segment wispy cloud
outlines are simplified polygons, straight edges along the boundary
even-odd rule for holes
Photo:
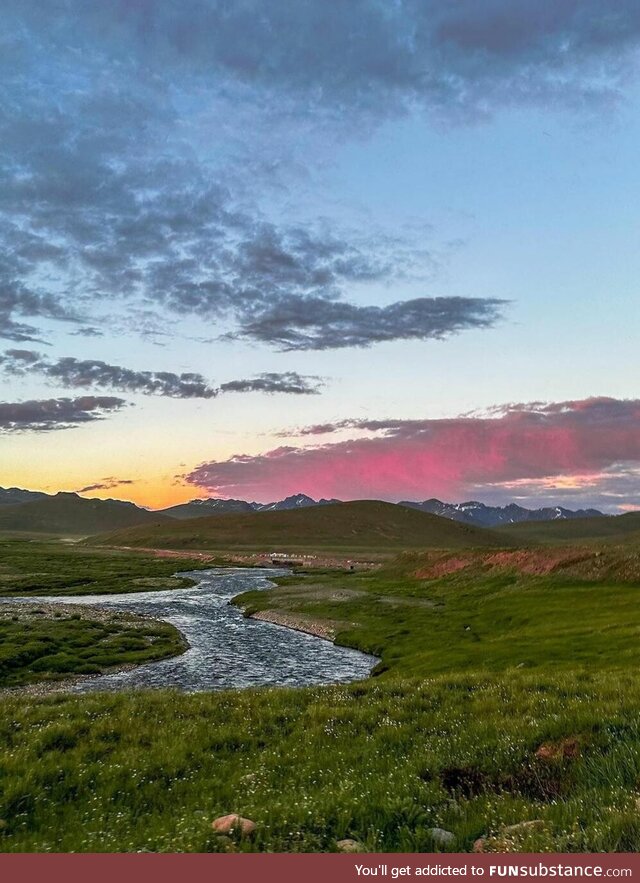
[[[79,489],[77,492],[81,494],[98,490],[110,490],[118,487],[136,484],[136,480],[128,479],[120,479],[110,476],[99,480],[95,483],[86,486]]]
[[[68,388],[106,388],[132,393],[184,399],[213,399],[221,393],[236,392],[254,392],[300,394],[318,394],[322,384],[320,378],[313,376],[304,376],[295,372],[275,373],[264,373],[254,378],[235,380],[213,387],[202,375],[195,373],[177,373],[162,371],[138,371],[97,360],[81,360],[71,357],[48,360],[36,351],[12,349],[0,355],[0,370],[11,376],[30,376],[37,374],[44,377],[53,384]]]
[[[316,376],[304,376],[294,372],[275,373],[268,372],[250,379],[231,381],[220,385],[220,392],[262,392],[270,394],[275,393],[284,393],[298,395],[315,395],[319,394],[324,383],[322,379]]]

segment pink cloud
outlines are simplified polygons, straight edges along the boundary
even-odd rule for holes
[[[591,399],[558,403],[513,404],[492,409],[489,413],[439,420],[349,420],[300,430],[296,435],[316,437],[350,429],[357,438],[311,446],[284,446],[256,456],[237,455],[225,461],[213,461],[199,465],[187,477],[188,482],[216,494],[268,500],[300,491],[319,497],[409,499],[437,496],[451,499],[472,494],[478,487],[558,476],[587,476],[621,463],[640,462],[640,400]]]

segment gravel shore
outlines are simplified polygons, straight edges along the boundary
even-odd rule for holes
[[[315,636],[330,641],[334,641],[336,634],[336,629],[329,624],[300,615],[280,613],[276,611],[267,610],[256,612],[250,615],[250,618],[271,623]]]

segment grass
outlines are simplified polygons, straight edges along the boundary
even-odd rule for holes
[[[98,621],[85,618],[79,614],[55,613],[52,618],[36,610],[17,610],[0,618],[0,688],[14,687],[44,680],[53,681],[77,675],[97,674],[122,665],[150,662],[178,654],[185,649],[185,642],[178,630],[169,624],[142,620],[137,617],[122,614]]]
[[[343,624],[337,640],[381,655],[377,677],[354,685],[296,690],[270,689],[190,695],[162,691],[113,695],[57,696],[26,703],[19,697],[7,697],[0,710],[0,851],[333,851],[340,838],[353,837],[373,851],[428,851],[437,847],[429,830],[438,826],[454,833],[453,851],[470,850],[481,837],[486,851],[640,851],[640,604],[640,559],[627,550],[584,551],[565,557],[470,553],[408,555],[374,572],[328,573],[286,579],[271,592],[247,593],[238,600],[248,611],[265,608]],[[217,838],[210,829],[212,818],[235,811],[257,822],[256,836],[245,840]],[[536,826],[509,830],[509,826],[533,820]]]
[[[0,738],[3,744],[0,848],[4,851],[216,851],[222,849],[295,852],[336,850],[336,840],[352,836],[374,851],[430,851],[435,847],[428,829],[440,826],[455,833],[454,850],[469,850],[477,837],[487,836],[486,848],[519,851],[636,851],[640,846],[640,818],[636,804],[640,778],[639,683],[626,675],[596,674],[545,676],[520,673],[497,677],[477,675],[378,681],[344,687],[186,695],[168,693],[57,697],[26,705],[17,698],[5,701],[0,720]],[[257,822],[256,837],[234,844],[211,835],[210,820],[234,810]],[[558,746],[570,735],[579,747],[571,758],[543,760],[536,756],[541,745]],[[534,819],[541,821],[541,830],[508,834],[503,827]]]
[[[164,559],[141,553],[133,554],[107,549],[93,549],[57,542],[39,542],[34,539],[0,538],[0,597],[39,595],[77,595],[103,593],[119,593],[149,590],[148,578],[167,579],[167,588],[193,585],[188,578],[171,579],[175,571],[202,569],[204,562],[187,557]],[[156,583],[154,588],[162,588],[162,583]]]

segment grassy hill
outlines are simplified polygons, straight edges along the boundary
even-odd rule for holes
[[[141,509],[131,503],[113,500],[86,499],[72,493],[60,493],[54,496],[16,505],[5,505],[0,508],[0,532],[17,532],[71,535],[80,536],[121,529],[139,525],[150,525],[169,520],[164,516]]]
[[[248,548],[282,552],[297,549],[375,550],[382,549],[494,547],[510,545],[510,540],[490,531],[381,501],[354,501],[296,510],[223,515],[118,531],[91,540],[101,544],[174,549],[214,549]]]
[[[619,516],[606,516],[567,520],[559,520],[536,522],[526,522],[495,528],[497,534],[510,537],[519,544],[542,543],[597,544],[601,543],[640,544],[640,512],[632,512]]]

